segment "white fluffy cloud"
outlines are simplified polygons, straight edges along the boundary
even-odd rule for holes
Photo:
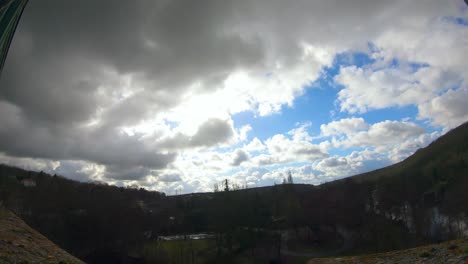
[[[397,26],[390,30],[383,31],[375,41],[376,45],[382,48],[379,55],[387,59],[395,58],[400,58],[405,61],[422,62],[426,63],[443,71],[456,72],[462,74],[465,79],[467,77],[466,66],[466,55],[468,52],[468,33],[465,26],[454,22],[451,18],[456,17],[461,17],[466,20],[468,18],[463,1],[452,1],[446,3],[448,8],[452,8],[453,11],[460,9],[461,13],[445,13],[442,9],[436,17],[427,16],[424,18],[417,16],[412,17],[408,16],[404,22],[404,26]],[[431,6],[437,3],[425,3]]]
[[[320,126],[321,132],[324,136],[336,135],[345,134],[349,134],[360,131],[365,130],[370,126],[365,122],[363,118],[345,118],[340,120],[331,122],[327,124],[323,124]]]
[[[321,125],[322,134],[331,136],[331,145],[335,148],[347,149],[352,148],[362,148],[370,150],[374,150],[380,153],[385,153],[387,159],[393,162],[397,162],[410,155],[419,148],[424,147],[440,135],[439,131],[430,133],[424,128],[414,123],[406,121],[392,121],[388,120],[371,124],[367,124],[362,118],[348,118]],[[326,165],[332,167],[333,164],[346,165],[345,160],[340,160],[335,157],[328,159],[322,160],[322,166]],[[359,127],[358,130],[353,128]],[[354,129],[346,129],[350,127]]]
[[[335,77],[335,81],[345,87],[338,93],[338,101],[342,111],[347,111],[351,113],[361,113],[376,109],[381,109],[396,106],[400,107],[410,105],[417,105],[425,102],[436,96],[438,92],[446,90],[457,84],[461,80],[452,74],[448,73],[432,67],[423,67],[414,72],[410,69],[398,68],[373,69],[372,67],[366,68],[359,68],[354,65],[349,67],[341,68],[340,74]]]
[[[248,152],[257,152],[262,151],[266,149],[266,147],[256,136],[255,138],[251,140],[248,144],[242,148]]]
[[[355,151],[343,157],[335,156],[322,160],[311,165],[316,172],[318,178],[327,181],[357,174],[391,164],[391,160],[380,152],[369,150],[365,150],[361,151]]]
[[[342,111],[352,113],[362,113],[375,109],[413,105],[418,107],[419,117],[430,121],[433,125],[451,128],[467,121],[468,110],[461,105],[460,99],[454,100],[454,95],[466,96],[466,84],[468,77],[466,69],[466,55],[468,51],[468,34],[465,25],[455,23],[451,16],[447,14],[436,17],[409,17],[401,21],[402,25],[383,31],[374,41],[375,47],[371,55],[376,60],[373,64],[360,67],[352,66],[342,67],[339,74],[335,77],[335,81],[344,87],[339,93],[337,101]],[[463,10],[460,16],[466,18],[466,7],[454,1],[454,7]],[[391,65],[395,60],[399,61],[397,65]],[[449,105],[448,101],[452,101],[453,105]]]
[[[426,133],[425,128],[408,121],[395,121],[387,120],[369,125],[363,118],[345,118],[321,125],[321,134],[324,136],[328,136],[332,137],[332,145],[335,147],[344,147],[348,148],[355,147],[372,147],[377,148],[392,145],[398,145],[398,142],[403,142],[409,139],[414,138]]]
[[[265,140],[264,144],[266,147],[268,153],[263,153],[252,158],[252,163],[258,166],[264,166],[287,163],[298,162],[302,162],[304,161],[309,162],[329,156],[328,155],[325,149],[320,145],[311,143],[311,136],[303,130],[308,126],[306,125],[294,129],[288,132],[289,138],[282,134],[277,134]]]
[[[314,161],[306,165],[298,166],[286,166],[279,168],[274,167],[269,170],[259,167],[253,167],[236,173],[232,176],[232,180],[239,183],[250,182],[249,186],[271,185],[275,183],[280,183],[291,173],[295,182],[299,183],[318,184],[365,172],[383,167],[402,160],[407,157],[419,148],[423,147],[439,136],[436,132],[432,134],[425,134],[409,139],[398,145],[394,146],[389,146],[384,150],[370,147],[366,149],[358,151],[354,151],[347,155],[343,156],[334,156],[328,157]]]
[[[376,123],[370,126],[368,130],[355,133],[348,134],[346,139],[337,144],[348,147],[364,147],[368,146],[377,148],[397,144],[406,140],[420,135],[426,132],[424,128],[413,123],[407,122],[391,121],[387,120],[382,122]]]
[[[419,149],[425,147],[435,139],[440,136],[440,132],[424,133],[412,125],[398,124],[387,122],[372,125],[368,132],[360,132],[368,135],[361,134],[355,138],[353,134],[349,135],[350,139],[344,139],[344,142],[348,140],[353,141],[365,139],[363,142],[355,142],[358,147],[367,146],[365,149],[351,152],[350,154],[343,156],[334,156],[317,161],[312,164],[312,167],[315,172],[316,178],[323,181],[328,181],[354,175],[387,166],[401,161],[409,156]],[[393,141],[393,144],[388,143]]]
[[[450,90],[445,93],[430,100],[418,106],[419,112],[419,117],[423,119],[430,119],[434,125],[442,126],[447,128],[451,128],[455,127],[460,124],[468,121],[468,87],[467,87],[456,90]]]

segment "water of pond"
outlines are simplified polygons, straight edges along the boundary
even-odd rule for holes
[[[210,239],[215,237],[214,234],[204,233],[199,233],[197,234],[178,235],[166,236],[160,236],[159,235],[158,240],[167,241],[188,240],[193,240]]]

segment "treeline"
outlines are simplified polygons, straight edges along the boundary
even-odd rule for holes
[[[135,189],[92,183],[79,183],[56,175],[52,176],[42,172],[38,173],[25,171],[1,165],[0,170],[0,201],[8,208],[17,214],[31,226],[74,255],[86,260],[102,255],[119,255],[128,251],[130,247],[143,242],[150,229],[161,233],[166,231],[167,227],[162,224],[168,222],[161,219],[168,214],[164,205],[165,194],[156,192],[150,192],[143,189]],[[153,213],[144,206],[149,202],[159,209],[158,213]],[[34,186],[25,186],[23,180],[33,180]]]

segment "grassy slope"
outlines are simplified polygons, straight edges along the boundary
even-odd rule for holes
[[[25,222],[9,211],[0,206],[0,263],[83,263],[83,262],[69,254],[50,241],[45,237],[27,225]]]
[[[364,264],[379,263],[383,264],[390,263],[408,264],[419,263],[437,264],[440,263],[468,263],[468,240],[454,240],[443,243],[423,246],[404,250],[387,252],[383,253],[358,256],[331,258],[320,258],[312,259],[307,262],[309,264],[326,264],[339,263],[343,264],[360,263]]]

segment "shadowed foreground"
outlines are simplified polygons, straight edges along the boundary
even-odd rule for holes
[[[0,263],[68,263],[72,264],[77,263],[83,263],[83,262],[64,251],[45,237],[30,227],[14,214],[0,206]]]

